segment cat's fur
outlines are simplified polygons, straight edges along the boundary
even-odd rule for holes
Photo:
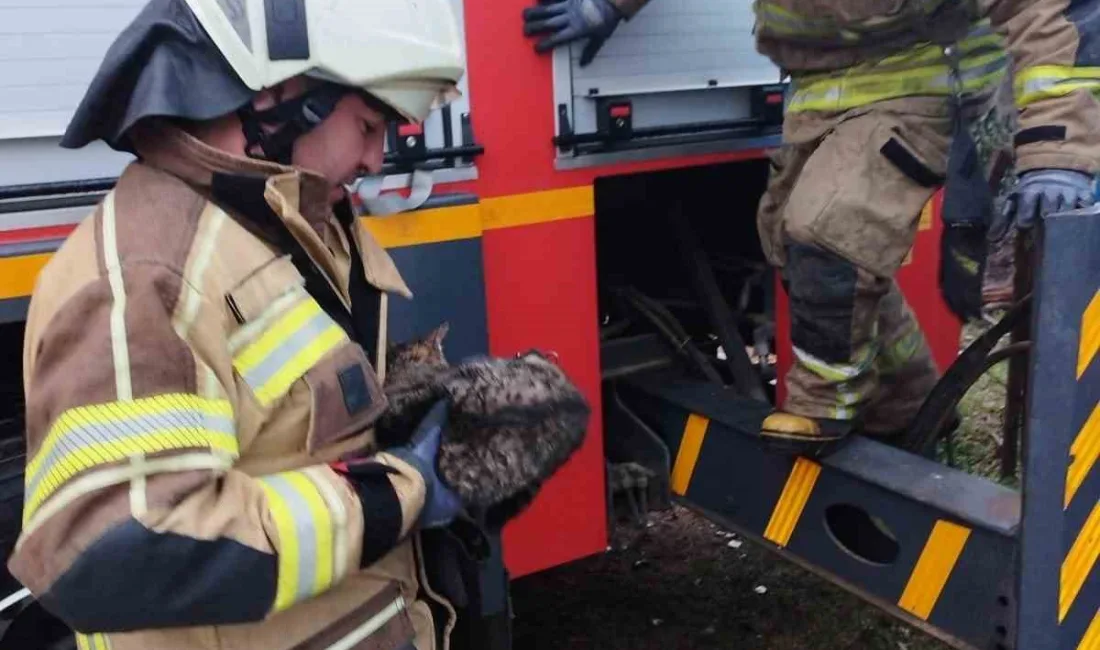
[[[452,367],[443,353],[442,341],[448,330],[446,322],[423,339],[391,346],[384,388],[391,405],[376,426],[376,436],[383,447],[403,442],[434,403],[443,398],[449,402],[449,418],[437,464],[441,476],[470,506],[490,509],[517,499],[526,500],[582,445],[591,409],[580,392],[557,366],[535,351],[512,358],[479,357]]]

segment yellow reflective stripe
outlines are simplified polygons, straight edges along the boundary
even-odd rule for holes
[[[270,404],[288,391],[290,386],[321,360],[327,354],[348,340],[344,331],[333,322],[329,327],[289,361],[282,369],[256,390],[257,397],[262,404]]]
[[[1100,67],[1081,67],[1057,65],[1039,65],[1020,71],[1015,80],[1015,95],[1017,106],[1023,108],[1045,99],[1061,97],[1082,89],[1094,93],[1100,92]]]
[[[288,473],[283,476],[305,500],[313,526],[315,536],[316,566],[311,595],[316,595],[329,587],[333,581],[335,529],[334,522],[324,498],[311,479],[300,473]]]
[[[1061,583],[1059,603],[1059,623],[1064,620],[1092,571],[1100,554],[1100,501],[1095,506],[1066,557],[1061,569]]]
[[[308,321],[322,313],[321,307],[314,301],[306,298],[278,320],[254,342],[245,348],[234,360],[234,366],[243,375],[253,370]]]
[[[807,504],[822,470],[820,464],[798,457],[773,511],[772,515],[763,536],[781,547],[787,546]]]
[[[793,351],[799,363],[811,372],[828,381],[838,383],[856,379],[868,372],[877,357],[879,350],[877,346],[871,345],[865,347],[856,354],[856,364],[832,364],[820,359],[806,351],[796,346],[792,346]]]
[[[900,608],[923,620],[928,620],[970,536],[971,529],[950,522],[939,520],[935,525],[916,564],[904,591],[898,602]]]
[[[259,483],[264,492],[279,541],[278,572],[274,612],[280,611],[320,593],[332,586],[336,574],[335,551],[339,533],[337,526],[321,491],[305,470],[278,473],[260,478]]]
[[[30,494],[25,507],[28,518],[55,492],[70,479],[84,471],[101,465],[125,460],[135,455],[198,448],[207,448],[234,456],[238,454],[237,438],[232,434],[215,431],[196,431],[187,427],[136,436],[111,442],[92,444],[63,456],[44,473],[41,480]]]
[[[1083,314],[1082,318],[1077,369],[1077,380],[1081,379],[1097,354],[1100,353],[1100,290],[1098,290]]]
[[[346,334],[322,309],[312,298],[307,297],[279,318],[253,342],[244,347],[234,358],[234,367],[254,392],[261,405],[268,405],[283,396],[294,383],[327,354],[348,340]]]
[[[131,421],[140,419],[173,418],[176,423],[180,418],[197,417],[198,421],[229,419],[233,417],[232,406],[227,400],[209,399],[186,393],[168,393],[126,402],[113,402],[76,407],[63,412],[53,424],[42,445],[27,465],[25,472],[29,476],[37,472],[42,464],[65,438],[82,429],[105,427],[122,423],[131,428]]]
[[[792,94],[788,106],[788,112],[820,111],[842,111],[880,101],[915,95],[949,95],[952,91],[949,67],[945,64],[924,66],[903,71],[860,73],[851,73],[841,77],[820,80],[798,85]],[[985,89],[1003,76],[1007,69],[1007,56],[1002,52],[993,52],[966,59],[960,65],[963,92],[970,93]]]
[[[79,650],[111,650],[111,645],[107,636],[102,634],[85,635],[79,633],[75,633],[76,644]]]
[[[1077,650],[1100,650],[1100,609],[1094,616],[1089,627],[1083,636]]]
[[[55,421],[42,446],[28,464],[25,479],[26,504],[24,510],[24,521],[28,520],[43,503],[68,481],[84,471],[139,455],[168,451],[207,448],[235,457],[238,453],[231,405],[226,400],[212,400],[189,394],[167,394],[132,401],[116,402],[78,407],[65,412]]]
[[[1064,502],[1064,508],[1068,508],[1077,492],[1088,476],[1100,457],[1100,402],[1094,408],[1090,416],[1076,437],[1071,447],[1070,455],[1071,460],[1067,473]]]
[[[692,413],[687,419],[675,461],[670,479],[671,490],[676,494],[684,496],[688,490],[710,422],[707,418]]]

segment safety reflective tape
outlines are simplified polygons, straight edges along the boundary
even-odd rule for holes
[[[1091,472],[1100,456],[1100,403],[1098,403],[1072,443],[1070,454],[1071,461],[1067,473],[1064,503],[1064,508],[1068,508],[1077,492]]]
[[[1015,80],[1015,95],[1017,106],[1021,109],[1041,100],[1066,96],[1078,90],[1085,90],[1091,93],[1100,93],[1100,67],[1092,66],[1088,67],[1082,66],[1040,65],[1021,70]]]
[[[1059,603],[1059,623],[1064,620],[1092,571],[1100,554],[1100,501],[1094,507],[1064,561],[1061,570],[1061,583]]]
[[[945,96],[954,92],[951,71],[940,48],[933,46],[920,46],[909,51],[889,57],[872,65],[855,67],[838,76],[809,76],[796,79],[787,110],[791,112],[847,110],[875,102],[915,95]],[[1002,41],[984,22],[960,42],[959,72],[962,93],[975,93],[984,91],[1002,80],[1008,68],[1008,60]]]
[[[763,537],[785,548],[789,543],[822,470],[820,464],[798,457],[775,507]]]
[[[41,447],[27,465],[25,483],[28,497],[25,510],[30,514],[69,479],[86,470],[123,460],[138,454],[208,448],[236,457],[238,450],[231,405],[227,400],[209,399],[189,394],[165,394],[142,399],[76,407],[64,412],[54,423]]]
[[[111,650],[111,645],[107,636],[100,634],[87,635],[76,633],[75,636],[77,648],[80,650]]]
[[[935,525],[916,564],[904,591],[898,602],[900,608],[923,620],[928,620],[970,536],[971,529],[950,522],[939,520]]]
[[[787,112],[826,111],[843,111],[877,102],[911,96],[945,96],[954,92],[949,69],[946,65],[936,65],[900,72],[856,74],[800,86],[792,93]],[[985,90],[999,81],[1007,70],[1007,57],[1002,53],[992,53],[964,62],[960,65],[962,93],[974,93]]]
[[[842,382],[858,378],[869,371],[878,353],[878,346],[869,346],[858,354],[858,362],[854,364],[832,364],[824,361],[797,346],[791,346],[798,361],[810,371],[826,380],[833,382]]]
[[[1100,350],[1100,290],[1098,290],[1083,314],[1082,319],[1077,369],[1077,376],[1078,380],[1082,378]]]
[[[671,488],[674,493],[683,496],[687,493],[709,426],[710,419],[692,413],[687,419],[670,480]]]
[[[278,612],[324,591],[332,585],[335,573],[334,561],[337,529],[323,495],[306,473],[301,471],[290,471],[263,477],[258,480],[267,497],[268,507],[276,527],[279,543],[277,590],[274,611]]]
[[[242,349],[234,358],[234,367],[252,389],[261,405],[267,406],[287,393],[290,387],[327,354],[349,340],[341,327],[327,315],[314,299],[306,297],[277,320],[253,342]]]
[[[1083,636],[1076,650],[1100,650],[1100,611],[1096,612],[1089,627]]]

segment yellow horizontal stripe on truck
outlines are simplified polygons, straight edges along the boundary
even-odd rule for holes
[[[364,226],[385,249],[476,238],[482,235],[482,209],[480,204],[468,204],[459,206],[423,210],[381,217],[368,217],[360,219]]]
[[[594,189],[591,185],[512,195],[483,200],[483,228],[488,230],[528,225],[592,216],[595,212]]]
[[[477,238],[488,230],[534,225],[551,222],[593,216],[595,212],[594,188],[590,184],[566,188],[501,196],[483,200],[479,203],[421,210],[382,217],[364,217],[359,220],[384,248],[396,248]],[[39,273],[52,256],[51,252],[0,258],[0,300],[30,297]]]
[[[50,252],[16,257],[0,258],[0,300],[25,297],[31,294],[39,273],[52,256]]]

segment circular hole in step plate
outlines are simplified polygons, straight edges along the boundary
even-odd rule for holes
[[[859,560],[877,566],[888,566],[896,561],[900,552],[900,547],[896,536],[880,518],[874,517],[862,508],[849,504],[835,504],[828,507],[825,512],[826,529],[836,544],[847,553]]]

